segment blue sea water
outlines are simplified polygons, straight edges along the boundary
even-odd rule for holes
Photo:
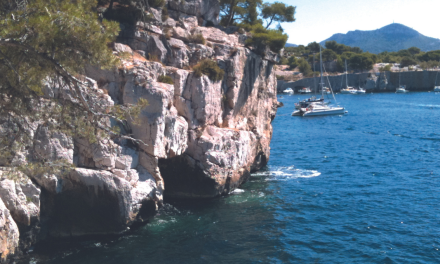
[[[296,95],[279,98],[285,106],[279,109],[273,125],[274,130],[269,165],[263,170],[253,174],[250,180],[228,196],[206,201],[174,202],[166,205],[152,221],[131,234],[109,242],[95,240],[86,242],[81,246],[50,257],[47,263],[440,263],[440,94],[426,93],[396,94],[392,93],[357,95],[337,95],[338,103],[349,111],[345,116],[306,117],[291,117],[294,104],[301,96]]]

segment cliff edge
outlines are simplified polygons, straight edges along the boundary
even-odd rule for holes
[[[147,220],[162,203],[164,196],[179,198],[211,198],[229,193],[249,178],[250,173],[266,165],[269,159],[272,130],[271,122],[277,111],[276,87],[277,83],[273,67],[279,56],[267,50],[260,56],[244,45],[248,35],[233,27],[225,28],[218,27],[219,3],[215,0],[196,0],[192,1],[169,1],[166,5],[169,16],[161,16],[162,11],[153,9],[149,23],[121,23],[121,32],[117,42],[113,44],[114,53],[124,59],[119,69],[103,70],[87,66],[85,79],[90,85],[88,100],[103,108],[115,105],[134,104],[142,98],[148,101],[138,119],[126,115],[127,122],[119,130],[141,141],[135,142],[128,139],[104,137],[95,142],[86,138],[68,136],[61,131],[53,131],[46,122],[29,124],[28,128],[31,139],[15,150],[9,164],[19,166],[31,160],[64,161],[73,165],[71,170],[63,173],[31,173],[17,181],[6,176],[15,168],[5,167],[6,161],[0,160],[0,220],[1,238],[0,251],[3,260],[15,252],[24,251],[38,241],[53,237],[69,237],[96,234],[118,234],[128,229],[134,222]],[[222,81],[212,81],[208,76],[195,74],[193,67],[206,59],[214,61],[225,72]],[[69,99],[69,92],[48,80],[44,92],[46,97],[61,97]],[[7,120],[0,120],[0,133],[13,129]],[[160,82],[168,75],[168,83]],[[193,41],[202,37],[205,41]],[[110,118],[102,122],[113,122]]]

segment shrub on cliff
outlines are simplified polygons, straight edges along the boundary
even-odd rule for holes
[[[224,71],[219,67],[215,61],[208,59],[202,59],[197,65],[193,67],[194,73],[196,77],[200,78],[203,74],[208,76],[209,79],[214,82],[217,82],[222,80],[224,75]]]
[[[288,38],[287,34],[283,34],[280,30],[265,29],[261,24],[257,24],[252,26],[248,26],[244,25],[248,29],[250,29],[251,37],[246,40],[246,45],[251,46],[258,50],[263,49],[267,46],[274,52],[278,53],[284,47],[286,43]]]
[[[164,75],[160,76],[159,76],[157,81],[160,82],[170,84],[174,84],[174,83],[173,79],[170,76]]]
[[[188,41],[191,43],[195,43],[205,45],[206,41],[202,34],[193,34],[195,35],[191,35],[188,37]]]
[[[147,102],[142,100],[136,107],[124,106],[113,108],[109,105],[103,106],[94,99],[106,96],[93,87],[93,83],[80,77],[86,65],[92,65],[103,68],[113,68],[119,64],[119,60],[115,57],[109,47],[109,43],[113,42],[118,34],[119,23],[99,19],[98,14],[94,11],[96,7],[95,1],[85,0],[32,0],[20,5],[8,7],[12,10],[0,10],[0,120],[9,120],[9,127],[14,128],[0,134],[0,158],[3,166],[10,166],[13,157],[22,147],[33,144],[29,140],[28,131],[33,131],[33,123],[46,123],[55,131],[60,131],[69,136],[76,136],[88,139],[92,143],[109,135],[127,138],[102,119],[111,117],[118,122],[125,122],[119,118],[124,117],[127,112],[136,117]],[[47,165],[43,160],[31,161],[23,169],[63,170],[65,165],[55,162]],[[44,95],[44,90],[56,87],[66,93],[69,97]],[[24,136],[18,137],[14,136],[15,132]]]

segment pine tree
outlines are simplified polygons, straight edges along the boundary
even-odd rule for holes
[[[86,65],[95,65],[105,68],[115,67],[119,62],[108,45],[115,40],[119,30],[118,23],[98,19],[97,13],[93,11],[96,7],[96,2],[89,0],[33,0],[28,2],[13,1],[0,3],[6,8],[0,14],[0,125],[5,122],[11,123],[6,130],[0,130],[0,160],[8,160],[15,150],[32,138],[28,135],[30,126],[35,122],[48,124],[51,128],[73,136],[80,135],[92,142],[101,136],[119,135],[118,131],[108,125],[107,119],[121,120],[127,110],[136,115],[147,102],[141,102],[138,106],[128,107],[103,108],[96,100],[86,99],[100,96],[97,92],[91,90],[87,82],[80,77]],[[66,92],[70,98],[44,96],[44,85],[54,86]],[[41,163],[40,168],[45,166]]]

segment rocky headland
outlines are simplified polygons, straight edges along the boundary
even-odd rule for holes
[[[103,108],[121,104],[133,104],[142,98],[148,101],[137,120],[127,116],[126,124],[120,129],[143,144],[128,139],[105,137],[95,143],[86,138],[69,136],[60,131],[53,131],[45,121],[28,124],[27,133],[30,137],[14,149],[9,161],[0,159],[0,252],[2,261],[7,261],[14,255],[25,253],[29,247],[42,240],[89,235],[121,234],[135,223],[147,220],[161,206],[164,197],[200,199],[228,194],[249,178],[251,173],[268,163],[272,130],[271,122],[277,111],[276,89],[277,83],[273,67],[279,56],[271,51],[257,52],[244,45],[249,35],[233,27],[225,28],[218,27],[219,5],[218,0],[189,0],[185,1],[167,1],[168,16],[162,21],[161,10],[152,9],[153,22],[121,23],[121,32],[116,43],[112,43],[115,54],[123,58],[123,65],[113,70],[102,70],[97,67],[87,67],[84,79],[89,85],[88,100]],[[61,173],[31,173],[12,179],[8,176],[15,167],[25,165],[34,160],[62,161],[72,165],[72,169]],[[204,59],[214,60],[224,72],[223,80],[213,82],[206,74],[198,77],[191,68]],[[46,97],[69,97],[69,92],[48,80],[44,92]],[[0,134],[16,130],[6,118],[0,121]],[[172,83],[159,82],[162,75],[172,78]],[[204,43],[194,43],[194,36],[203,36]]]

